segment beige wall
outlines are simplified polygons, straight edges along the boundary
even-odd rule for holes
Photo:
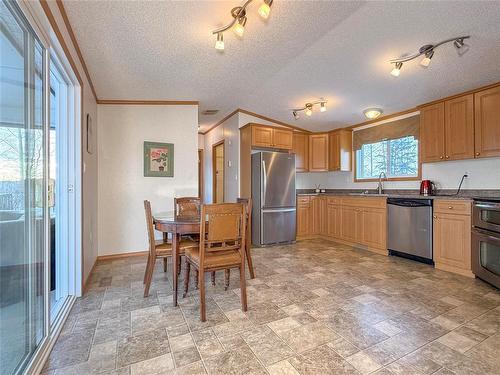
[[[99,151],[98,169],[99,173],[98,210],[99,230],[99,255],[107,255],[147,250],[147,237],[144,214],[143,199],[150,200],[153,212],[173,211],[173,197],[178,196],[196,196],[198,187],[198,166],[197,161],[198,139],[197,135],[198,117],[198,105],[185,106],[131,105],[98,105]],[[174,177],[144,177],[143,172],[143,141],[174,143]]]

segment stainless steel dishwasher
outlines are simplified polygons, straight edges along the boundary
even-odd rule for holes
[[[387,198],[388,218],[388,249],[390,255],[397,255],[433,265],[432,254],[432,200],[428,199],[409,198]]]

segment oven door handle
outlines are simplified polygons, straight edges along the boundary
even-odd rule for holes
[[[482,236],[494,241],[500,242],[500,233],[496,236],[492,235],[492,232],[476,228],[474,228],[473,231],[474,232]]]
[[[500,204],[494,203],[476,203],[478,202],[474,203],[474,207],[486,209],[489,209],[497,211],[498,209],[500,212]]]

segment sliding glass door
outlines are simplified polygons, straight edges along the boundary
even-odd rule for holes
[[[47,161],[46,157],[45,104],[44,97],[46,51],[15,4],[3,1],[0,5],[0,238],[0,374],[14,374],[23,370],[47,334],[48,273],[46,245],[47,235],[46,179]]]

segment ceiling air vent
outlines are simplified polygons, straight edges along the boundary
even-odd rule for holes
[[[203,110],[202,115],[214,115],[218,113],[220,111],[216,109],[208,109],[204,111]]]

